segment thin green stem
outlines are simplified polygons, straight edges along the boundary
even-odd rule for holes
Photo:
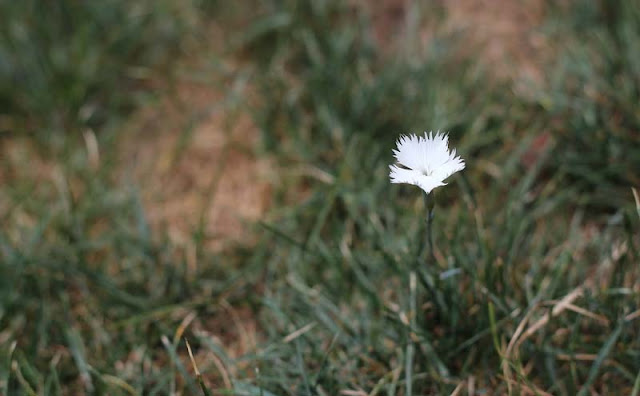
[[[428,265],[432,265],[435,263],[435,259],[433,247],[433,240],[432,227],[435,211],[435,200],[431,194],[423,193],[425,208],[427,214],[426,218],[427,224],[427,237],[426,235],[427,243],[428,254],[427,258],[428,262],[427,263]]]
[[[435,201],[432,194],[423,193],[425,208],[427,214],[426,217],[427,226],[426,233],[426,247],[427,251],[425,256],[424,251],[420,256],[420,260],[418,260],[418,266],[417,270],[420,280],[436,302],[442,309],[444,302],[441,297],[437,292],[439,285],[439,277],[436,275],[429,280],[428,271],[434,267],[436,263],[433,245],[433,236],[432,227],[435,210]]]
[[[435,258],[433,246],[433,238],[432,227],[434,215],[434,208],[427,208],[427,236],[428,256],[429,264],[435,264]]]

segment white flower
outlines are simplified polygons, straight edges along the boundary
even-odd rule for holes
[[[433,132],[425,133],[424,137],[420,137],[413,134],[407,136],[401,135],[397,142],[397,149],[393,150],[395,158],[402,167],[395,165],[390,165],[390,178],[392,183],[406,183],[415,185],[423,189],[427,194],[437,187],[447,185],[443,181],[452,174],[465,168],[464,160],[457,156],[454,148],[451,152],[448,147],[448,135],[437,132],[434,137]]]

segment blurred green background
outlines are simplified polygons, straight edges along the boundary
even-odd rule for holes
[[[640,9],[637,1],[436,1],[247,1],[234,3],[202,0],[0,1],[0,395],[114,395],[213,394],[217,395],[640,394],[640,204],[631,191],[640,185]],[[444,130],[468,167],[435,192],[435,262],[424,263],[425,213],[419,188],[389,184],[388,167],[399,134]],[[189,340],[201,377],[197,377],[183,339]]]

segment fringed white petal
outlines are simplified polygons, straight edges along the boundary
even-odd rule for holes
[[[445,185],[442,181],[431,176],[427,176],[418,171],[398,167],[395,165],[390,165],[390,178],[392,183],[405,183],[415,185],[423,189],[427,193],[431,192],[434,188]]]
[[[438,179],[443,180],[455,173],[464,169],[465,165],[464,161],[460,157],[456,157],[444,163],[434,170],[431,176]]]
[[[399,164],[407,168],[402,168],[391,164],[390,178],[392,183],[406,183],[419,186],[428,193],[435,188],[444,185],[444,179],[465,168],[464,160],[457,156],[455,149],[450,151],[448,147],[448,135],[441,133],[425,132],[424,137],[413,134],[400,136],[397,142],[397,147],[394,151],[394,155]]]
[[[413,134],[407,136],[403,135],[398,139],[397,146],[397,150],[394,150],[394,155],[398,162],[399,163],[404,166],[411,169],[418,170],[422,168],[424,155],[423,150],[423,138],[417,136]]]
[[[434,189],[438,187],[446,185],[447,184],[443,182],[440,180],[436,179],[431,176],[421,175],[416,185],[422,189],[428,194],[429,193]]]

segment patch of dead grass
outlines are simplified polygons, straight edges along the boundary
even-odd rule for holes
[[[171,238],[180,243],[185,243],[191,239],[196,229],[202,224],[208,247],[217,250],[232,242],[248,242],[252,239],[246,223],[260,219],[269,205],[271,188],[266,179],[271,168],[269,160],[255,156],[258,132],[249,115],[230,108],[221,87],[216,84],[197,84],[190,82],[177,82],[171,97],[165,97],[158,105],[145,107],[133,117],[130,127],[133,132],[124,145],[124,168],[131,173],[140,187],[147,215],[153,227],[165,226]]]
[[[547,4],[544,0],[525,0],[516,2],[508,0],[441,0],[438,5],[442,6],[444,19],[442,28],[444,32],[459,35],[463,43],[464,56],[477,56],[477,61],[484,64],[490,75],[496,78],[513,80],[517,89],[525,89],[525,83],[543,81],[543,66],[550,60],[551,48],[543,33],[538,30],[544,20]],[[373,36],[384,51],[392,53],[388,48],[402,46],[403,34],[407,34],[407,26],[412,23],[418,24],[416,33],[421,44],[426,45],[433,36],[433,27],[429,21],[433,16],[428,16],[427,20],[417,21],[411,18],[411,13],[415,11],[417,4],[407,0],[385,0],[378,2],[357,4],[369,10],[373,24]]]
[[[479,61],[488,64],[490,72],[498,77],[515,78],[527,78],[538,82],[542,77],[542,63],[545,59],[545,53],[549,48],[542,33],[537,30],[543,21],[545,14],[545,2],[541,0],[526,0],[517,2],[506,0],[448,0],[443,2],[446,8],[448,17],[447,24],[450,29],[461,32],[467,45],[470,49],[479,50]]]

